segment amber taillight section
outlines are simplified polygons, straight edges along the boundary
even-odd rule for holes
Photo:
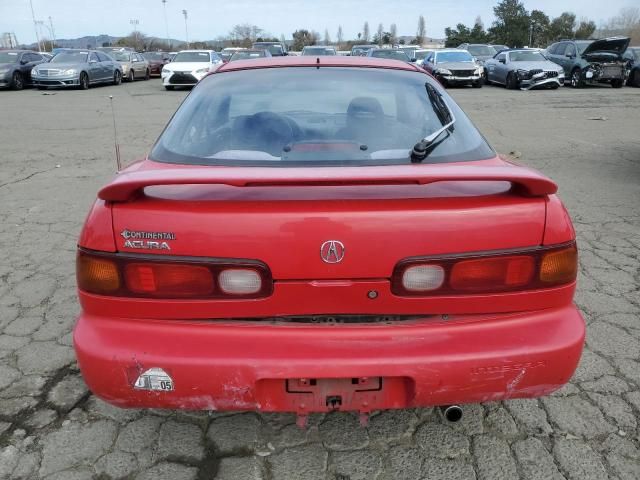
[[[515,251],[483,252],[452,256],[410,258],[402,261],[396,265],[392,278],[392,293],[401,296],[419,296],[453,294],[494,293],[540,289],[571,283],[577,278],[577,246],[573,243],[547,247],[540,247]],[[405,279],[406,273],[416,269],[417,267],[439,269],[444,272],[439,288],[408,288]]]
[[[273,280],[269,268],[258,260],[181,257],[108,253],[79,249],[77,259],[77,280],[79,289],[88,293],[124,297],[136,297],[178,299],[194,298],[198,299],[217,298],[262,298],[271,295],[273,288]]]

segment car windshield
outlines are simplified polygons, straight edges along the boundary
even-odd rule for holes
[[[287,67],[243,70],[222,73],[205,78],[185,100],[153,148],[149,158],[162,162],[186,164],[262,166],[308,166],[405,164],[410,162],[410,151],[416,142],[441,128],[443,124],[428,97],[426,84],[442,89],[437,82],[423,72],[366,68],[325,67],[321,68]],[[447,93],[442,92],[457,121],[449,136],[429,158],[431,163],[475,160],[492,157],[494,152]]]
[[[210,62],[210,57],[208,52],[180,52],[171,60],[174,62]]]
[[[482,45],[470,45],[467,49],[472,55],[477,56],[494,56],[497,52],[493,47]]]
[[[393,59],[399,60],[407,62],[409,59],[408,55],[404,51],[392,50],[376,50],[370,53],[372,57],[380,58]]]
[[[279,45],[271,45],[266,49],[268,49],[270,53],[274,56],[282,56],[284,53],[283,47]]]
[[[165,57],[167,55],[160,52],[146,52],[142,54],[145,59],[152,61],[162,61]]]
[[[576,42],[576,45],[579,53],[582,54],[584,51],[593,41],[582,41],[580,42]]]
[[[509,57],[510,61],[515,62],[527,62],[546,61],[546,59],[540,52],[536,51],[515,51],[509,53]]]
[[[86,63],[88,55],[88,52],[63,52],[58,54],[52,58],[50,63]]]
[[[465,51],[452,51],[448,52],[443,52],[437,53],[436,58],[436,63],[455,62],[473,62],[473,57],[469,52]]]
[[[640,48],[633,48],[629,49],[635,59],[636,60],[640,60]]]
[[[17,63],[19,56],[20,55],[16,52],[0,52],[0,63]]]
[[[117,61],[127,62],[130,61],[130,57],[131,53],[130,52],[122,51],[110,51],[112,52],[108,52],[108,53],[111,57]]]
[[[416,60],[424,60],[428,55],[432,53],[432,51],[427,50],[425,51],[417,51],[415,52],[415,56]]]
[[[317,47],[304,47],[302,54],[306,56],[335,56],[336,52],[333,48]]]
[[[261,58],[266,57],[264,53],[260,51],[242,51],[240,52],[236,52],[232,54],[230,60],[233,61],[237,60],[257,58]]]

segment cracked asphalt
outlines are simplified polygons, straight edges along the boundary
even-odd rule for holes
[[[113,94],[123,158],[129,160],[144,155],[186,93],[164,91],[158,79],[115,87],[100,87],[85,91],[0,91],[0,372],[0,479],[82,480],[87,479],[330,479],[335,480],[382,479],[615,479],[640,479],[640,256],[640,89],[599,87],[535,92],[507,91],[498,87],[450,91],[497,150],[543,171],[559,183],[561,195],[575,221],[580,249],[580,278],[576,300],[588,324],[586,347],[580,366],[569,385],[548,398],[466,406],[462,422],[448,425],[434,409],[379,412],[366,428],[359,427],[357,416],[342,413],[313,416],[308,430],[297,429],[293,415],[123,410],[107,405],[88,392],[78,372],[71,343],[71,332],[78,307],[75,295],[74,261],[76,238],[98,188],[115,172],[109,96]]]

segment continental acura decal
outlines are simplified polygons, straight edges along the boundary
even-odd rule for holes
[[[175,240],[177,236],[172,232],[163,232],[137,231],[125,229],[119,234],[125,239],[124,248],[143,249],[171,250],[168,241]]]

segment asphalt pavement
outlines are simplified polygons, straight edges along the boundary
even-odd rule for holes
[[[576,301],[588,322],[586,347],[579,367],[570,384],[548,398],[466,406],[462,422],[448,425],[435,409],[390,411],[374,414],[367,428],[361,428],[354,414],[313,415],[308,430],[297,429],[293,415],[275,414],[120,410],[91,396],[78,373],[70,335],[78,308],[75,291],[74,262],[78,232],[97,191],[115,172],[110,94],[113,98],[123,159],[129,161],[145,154],[187,92],[166,92],[158,79],[119,86],[96,87],[86,91],[0,91],[0,479],[228,479],[313,480],[524,479],[640,479],[640,89],[600,87],[521,92],[495,87],[453,89],[449,91],[497,150],[545,173],[559,183],[559,192],[574,219],[580,250],[580,276]]]

